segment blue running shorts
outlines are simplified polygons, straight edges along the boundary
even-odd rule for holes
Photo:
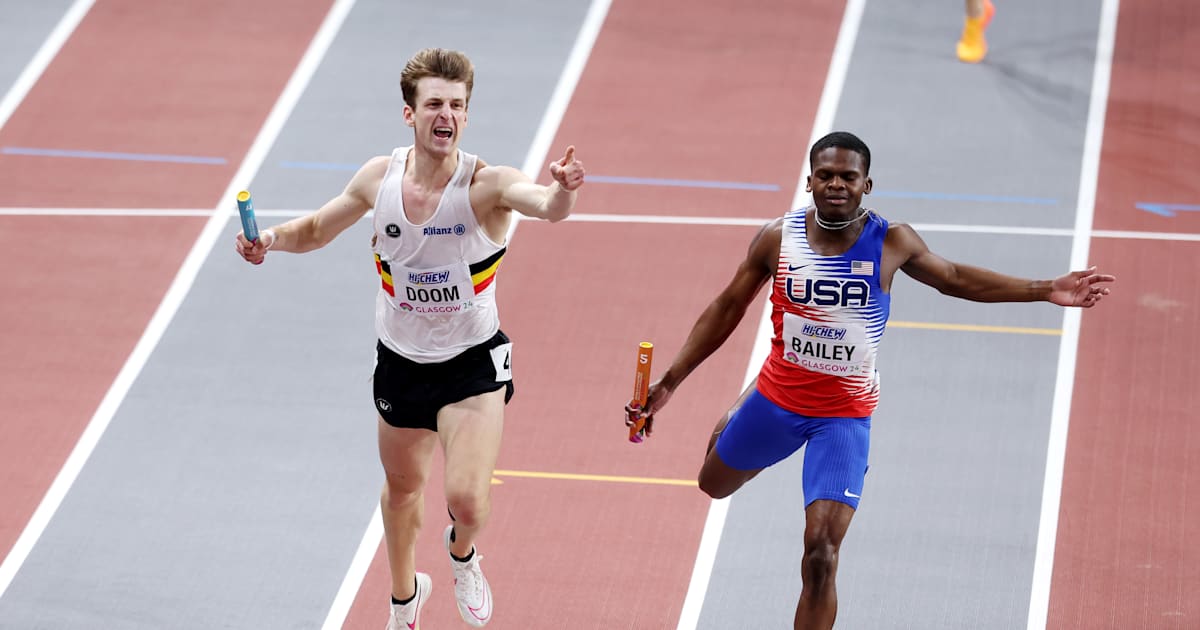
[[[868,464],[870,418],[808,417],[784,409],[771,402],[755,389],[734,414],[719,437],[715,447],[720,458],[727,465],[738,470],[755,470],[768,467],[788,457],[805,445],[802,481],[806,507],[814,501],[824,499],[845,503],[857,509],[864,485]]]

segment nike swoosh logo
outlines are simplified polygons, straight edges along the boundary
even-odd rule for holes
[[[417,626],[416,625],[416,620],[413,622],[406,622],[406,624],[410,630],[416,630]],[[420,601],[419,594],[419,588],[417,593],[418,597],[416,600],[416,610],[419,611],[420,609]]]
[[[467,606],[473,616],[482,621],[486,620],[490,615],[490,607],[488,597],[490,589],[486,585],[487,583],[485,578],[485,587],[483,590],[484,599],[482,601],[480,606],[476,608],[469,605]],[[481,617],[481,612],[483,613]]]
[[[805,268],[809,266],[809,264],[798,265],[794,265],[788,264],[788,271],[793,272]]]
[[[861,498],[861,495],[855,494],[850,492],[848,488],[844,490],[844,496],[851,498]]]

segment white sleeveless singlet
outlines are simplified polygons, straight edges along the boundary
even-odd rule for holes
[[[458,164],[431,218],[419,226],[410,222],[403,209],[402,185],[410,147],[395,148],[380,187],[374,210],[375,262],[381,281],[376,310],[376,333],[383,344],[396,353],[418,363],[443,362],[493,337],[500,328],[495,296],[495,275],[506,250],[505,244],[493,242],[478,223],[469,199],[469,187],[476,169],[477,157],[459,150]]]

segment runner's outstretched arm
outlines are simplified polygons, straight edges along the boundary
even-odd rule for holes
[[[654,414],[665,406],[673,392],[688,375],[721,346],[742,320],[747,309],[761,289],[774,274],[778,261],[782,232],[782,219],[778,219],[763,227],[752,241],[747,256],[739,265],[731,281],[704,310],[694,325],[685,343],[660,378],[649,387],[645,412],[647,416],[647,434],[651,433]]]
[[[569,146],[563,158],[550,164],[549,170],[555,181],[547,186],[536,184],[520,171],[509,166],[491,166],[480,170],[476,177],[495,192],[495,206],[513,209],[525,216],[556,222],[567,218],[574,207],[579,187],[583,185],[585,173],[583,163],[575,159],[575,147]]]
[[[1005,275],[988,269],[952,262],[932,252],[911,226],[903,224],[892,224],[887,238],[904,254],[899,268],[915,279],[949,296],[980,302],[1023,302],[1046,301],[1062,306],[1092,307],[1111,291],[1107,285],[1115,280],[1115,276],[1098,273],[1095,267],[1066,274],[1052,280],[1034,280]]]
[[[363,217],[374,205],[374,192],[378,190],[390,160],[390,156],[380,156],[367,161],[350,181],[343,192],[312,213],[264,230],[257,242],[251,243],[239,232],[236,247],[238,252],[248,261],[256,264],[262,261],[268,250],[303,253],[324,247],[339,234]]]

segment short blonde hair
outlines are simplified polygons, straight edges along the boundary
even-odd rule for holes
[[[416,107],[416,92],[418,80],[429,77],[436,77],[452,82],[460,82],[465,84],[469,103],[473,82],[474,67],[468,57],[462,52],[437,48],[426,48],[415,54],[406,64],[401,75],[401,88],[404,101],[411,107]]]

